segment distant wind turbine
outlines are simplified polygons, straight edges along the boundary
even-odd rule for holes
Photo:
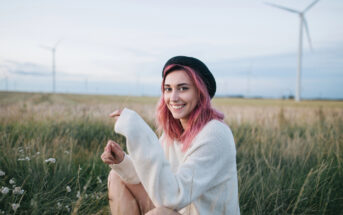
[[[53,47],[43,46],[40,47],[47,50],[48,50],[52,52],[52,92],[55,93],[56,89],[56,78],[55,61],[55,55],[56,49],[58,45],[61,41],[60,39],[59,41],[57,41]]]
[[[298,14],[300,19],[299,39],[298,58],[297,76],[296,87],[296,93],[295,100],[300,102],[301,98],[301,76],[302,56],[302,47],[303,31],[303,27],[305,27],[305,29],[310,47],[312,51],[312,47],[311,40],[307,23],[305,16],[305,13],[316,4],[319,0],[316,0],[313,2],[302,11],[299,11],[282,6],[266,2],[267,5],[281,9],[286,10],[286,11]]]
[[[246,96],[247,98],[251,97],[250,93],[251,81],[252,70],[253,62],[251,61],[248,69],[247,70],[247,89]]]
[[[88,78],[86,78],[85,81],[85,88],[87,94],[88,92]]]
[[[9,91],[8,84],[8,76],[6,76],[5,79],[5,83],[6,91]]]

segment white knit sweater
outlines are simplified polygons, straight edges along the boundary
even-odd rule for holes
[[[116,164],[110,165],[126,183],[136,184],[141,182],[155,206],[164,206],[178,211],[182,214],[201,215],[231,214],[236,215],[240,214],[238,198],[238,189],[235,145],[232,133],[228,126],[218,120],[213,120],[207,123],[194,139],[189,149],[184,153],[181,151],[182,145],[175,141],[172,145],[168,146],[160,142],[155,134],[152,130],[136,112],[125,108],[122,112],[115,125],[115,131],[126,137],[128,153],[120,164]]]

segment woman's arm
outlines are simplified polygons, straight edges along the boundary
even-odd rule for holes
[[[109,140],[101,156],[102,161],[110,166],[121,178],[125,183],[130,184],[138,184],[141,182],[140,181],[137,175],[131,159],[130,158],[122,149],[119,144],[112,140]],[[111,114],[110,113],[110,117],[116,117],[120,115],[120,112],[115,112]]]
[[[235,150],[231,132],[228,133],[229,129],[221,131],[220,129],[213,129],[216,133],[212,135],[208,133],[201,131],[197,137],[195,142],[187,152],[187,159],[180,167],[177,173],[173,173],[169,162],[165,159],[163,151],[155,134],[139,115],[128,109],[124,109],[115,126],[115,131],[125,136],[127,141],[127,147],[138,176],[153,202],[157,206],[163,206],[178,210],[188,205],[209,189],[229,179],[235,172]]]

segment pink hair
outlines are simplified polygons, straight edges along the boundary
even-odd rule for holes
[[[164,76],[162,82],[161,91],[162,89],[162,94],[159,102],[157,106],[156,116],[158,128],[160,132],[164,131],[164,140],[166,140],[168,144],[172,144],[173,140],[178,140],[183,144],[182,151],[185,152],[190,146],[194,138],[208,122],[214,119],[218,120],[223,121],[224,115],[213,108],[212,107],[210,101],[210,97],[206,86],[203,81],[197,73],[190,67],[176,64],[168,65],[163,72]],[[179,119],[174,119],[166,104],[164,100],[164,87],[165,79],[168,74],[169,73],[179,69],[185,71],[192,81],[196,88],[198,92],[198,103],[192,112],[190,113],[186,130],[184,130]]]

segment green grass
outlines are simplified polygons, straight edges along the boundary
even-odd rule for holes
[[[6,174],[0,177],[0,187],[7,187],[11,190],[6,194],[0,193],[0,213],[11,214],[108,214],[107,189],[107,175],[110,169],[101,161],[100,156],[108,139],[113,139],[122,144],[125,150],[125,139],[113,132],[113,121],[107,117],[109,112],[121,107],[130,107],[138,112],[153,126],[154,106],[159,99],[151,97],[131,97],[76,95],[58,94],[14,93],[0,92],[0,169]],[[232,129],[236,141],[240,204],[241,214],[343,214],[343,191],[342,187],[343,175],[343,102],[315,101],[308,101],[298,104],[291,101],[226,99],[221,98],[214,101],[215,106],[226,114],[226,121]],[[19,187],[24,190],[24,194],[13,194],[14,187]],[[12,208],[12,203],[20,203],[16,213]],[[50,158],[56,158],[56,163],[44,162]],[[15,185],[10,183],[11,178],[15,180]],[[67,192],[67,186],[72,190]]]
[[[232,126],[237,142],[237,162],[238,168],[241,211],[245,214],[341,214],[343,210],[343,196],[342,183],[343,179],[342,138],[343,123],[341,119],[334,125],[293,126],[285,127],[283,130],[263,128],[259,126],[249,124],[236,127]]]
[[[9,180],[13,178],[16,182],[15,184],[25,190],[24,195],[15,195],[11,192],[6,195],[0,195],[0,208],[7,212],[13,212],[11,208],[11,203],[20,203],[20,207],[17,211],[24,214],[59,214],[68,213],[67,206],[72,210],[78,210],[80,214],[93,214],[99,212],[106,214],[107,209],[106,180],[109,168],[101,162],[100,155],[107,140],[111,138],[121,142],[125,142],[122,138],[114,134],[111,128],[99,122],[86,120],[71,122],[64,122],[56,123],[48,121],[38,122],[17,122],[9,123],[0,127],[0,140],[1,144],[0,161],[0,169],[7,174],[0,178],[0,186],[12,188]],[[55,158],[57,163],[48,163],[44,162],[49,158]],[[71,192],[67,192],[66,187],[71,186]],[[82,198],[77,197],[78,190]],[[59,202],[62,206],[62,208],[57,207]],[[100,179],[103,183],[98,183]]]

